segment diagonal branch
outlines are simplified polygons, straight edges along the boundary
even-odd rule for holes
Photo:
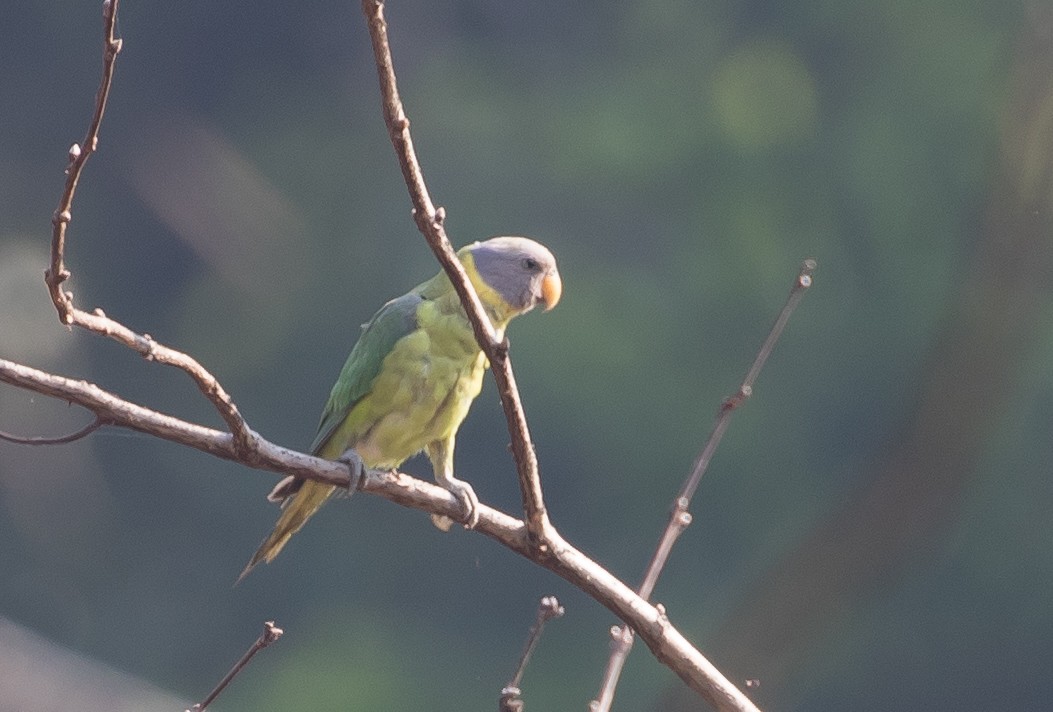
[[[258,652],[279,640],[284,632],[281,628],[276,627],[273,621],[265,621],[264,630],[257,639],[201,703],[196,704],[186,712],[203,712],[223,691],[229,684],[249,663]]]
[[[116,59],[124,42],[114,36],[119,0],[103,0],[104,28],[104,53],[102,78],[96,95],[94,110],[83,145],[74,144],[69,151],[65,185],[52,220],[53,227],[50,266],[45,272],[45,282],[61,321],[68,326],[77,326],[112,339],[136,351],[145,359],[176,367],[186,372],[216,409],[234,436],[235,445],[240,452],[249,453],[256,447],[254,436],[232,400],[212,374],[190,356],[156,342],[147,334],[139,334],[106,316],[100,308],[89,313],[74,307],[73,293],[62,290],[62,284],[72,275],[64,263],[67,230],[72,217],[72,205],[77,187],[87,161],[97,150],[99,132],[110,92]]]
[[[537,460],[511,364],[507,340],[496,341],[494,330],[464,269],[453,250],[444,228],[445,210],[434,206],[427,188],[414,150],[407,117],[399,95],[387,31],[383,0],[363,0],[362,4],[372,42],[382,97],[383,114],[414,208],[413,213],[416,224],[449,277],[463,304],[479,345],[489,360],[507,421],[513,457],[516,465],[525,517],[530,534],[539,551],[544,552],[554,532],[544,504]]]
[[[565,610],[557,597],[549,595],[541,598],[534,623],[529,630],[527,642],[521,655],[514,675],[501,691],[499,702],[499,712],[522,712],[525,706],[523,701],[520,686],[527,665],[540,639],[541,634],[548,621],[564,616]]]
[[[670,622],[664,612],[641,598],[615,576],[553,532],[548,555],[539,553],[525,522],[480,503],[480,520],[476,530],[524,557],[552,571],[601,604],[637,632],[655,656],[719,711],[757,712],[757,708],[706,659]],[[257,449],[250,453],[238,452],[231,434],[184,421],[129,402],[91,383],[55,375],[0,358],[0,382],[82,406],[114,425],[142,432],[257,469],[287,474],[346,488],[350,482],[347,466],[280,447],[255,434]],[[446,489],[402,473],[370,471],[362,479],[360,489],[406,507],[454,518],[462,512],[460,502]]]
[[[576,569],[566,569],[580,553],[564,540],[550,523],[544,506],[537,461],[510,362],[507,342],[495,343],[492,328],[465,273],[453,251],[444,229],[445,210],[433,206],[414,150],[407,117],[398,92],[384,13],[384,0],[362,0],[376,61],[385,122],[413,203],[415,222],[450,278],[465,308],[480,346],[489,359],[505,412],[519,479],[527,530],[535,555],[530,558],[570,580]],[[650,631],[640,633],[658,658],[675,670],[689,685],[719,709],[755,709],[751,702],[677,632],[676,636],[694,653],[689,658],[674,660],[664,656],[665,648],[657,642],[665,630],[672,630],[662,612],[633,594],[633,598],[646,606],[653,617],[648,620]],[[618,585],[628,590],[622,583],[605,572]],[[592,581],[586,577],[579,585]]]
[[[724,400],[720,407],[712,430],[671,508],[669,521],[637,591],[643,600],[649,600],[676,541],[693,519],[688,511],[691,500],[729,424],[730,415],[752,395],[753,385],[771,354],[788,321],[813,281],[813,275],[817,266],[815,260],[807,259],[802,263],[786,301],[736,393]],[[634,634],[631,627],[615,626],[611,629],[611,653],[604,674],[599,696],[589,704],[590,712],[606,712],[610,709],[622,669],[632,647]]]

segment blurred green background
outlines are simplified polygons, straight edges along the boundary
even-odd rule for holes
[[[818,278],[716,456],[655,598],[717,666],[769,710],[1047,709],[1053,694],[1053,478],[1053,270],[1053,9],[1045,0],[468,2],[391,3],[388,14],[398,76],[427,181],[457,244],[501,233],[527,234],[549,245],[560,259],[565,299],[552,314],[527,316],[511,328],[514,361],[537,446],[552,519],[569,539],[630,583],[637,581],[721,399],[735,390],[805,256],[819,259]],[[208,691],[271,618],[287,631],[217,702],[216,710],[491,710],[517,659],[539,595],[558,594],[569,614],[549,629],[524,681],[528,709],[582,709],[598,688],[612,615],[561,581],[477,535],[437,532],[424,515],[366,496],[330,503],[275,562],[232,589],[233,580],[277,516],[263,498],[274,478],[140,435],[110,430],[61,448],[0,447],[0,615],[58,644],[194,702]],[[408,199],[382,123],[368,38],[357,2],[284,5],[195,1],[122,4],[123,48],[99,149],[77,194],[67,256],[77,301],[195,356],[225,384],[254,428],[279,444],[303,448],[359,327],[379,305],[437,271],[410,218]],[[0,29],[0,357],[91,380],[137,402],[218,428],[219,421],[184,374],[150,364],[105,339],[59,327],[41,280],[68,147],[84,135],[100,71],[100,3],[34,0],[5,7]],[[487,502],[514,513],[519,498],[496,393],[488,384],[459,436],[458,471]],[[688,710],[703,707],[641,645],[628,662],[615,709]],[[79,409],[0,385],[0,429],[31,435],[61,435],[89,420]]]

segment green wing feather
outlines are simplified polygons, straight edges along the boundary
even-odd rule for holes
[[[362,334],[352,350],[332,390],[321,417],[317,434],[309,450],[316,455],[325,445],[328,439],[344,420],[357,402],[370,392],[373,382],[379,373],[385,357],[391,352],[397,341],[417,329],[417,309],[423,299],[417,292],[410,292],[385,304],[364,327]]]
[[[424,298],[418,293],[411,292],[385,304],[366,325],[345,364],[325,406],[316,437],[311,447],[311,453],[319,454],[357,403],[369,393],[380,371],[385,358],[394,348],[397,342],[417,328],[417,310]],[[280,482],[270,497],[284,502],[283,511],[273,531],[263,542],[237,580],[245,577],[259,561],[270,561],[278,554],[288,540],[309,519],[334,491],[334,487],[316,482],[299,480],[290,477]]]

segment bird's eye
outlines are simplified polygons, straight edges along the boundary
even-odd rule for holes
[[[537,260],[531,257],[527,257],[522,260],[522,264],[524,268],[530,271],[537,271],[541,268]]]

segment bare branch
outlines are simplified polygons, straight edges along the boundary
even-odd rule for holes
[[[207,707],[246,666],[259,651],[277,641],[285,633],[282,629],[275,626],[274,621],[266,621],[264,625],[264,629],[260,636],[232,668],[202,702],[194,705],[188,712],[203,712]]]
[[[32,437],[16,436],[0,430],[0,439],[11,443],[37,446],[65,444],[70,443],[85,437],[109,423],[97,415],[94,420],[71,434],[57,437]]]
[[[817,265],[815,259],[807,259],[803,261],[784,305],[737,392],[722,403],[713,429],[675,503],[676,508],[683,502],[685,510],[693,496],[726,429],[731,412],[744,403],[752,394],[754,384],[761,370],[769,358],[789,319],[799,304],[806,290],[812,285],[814,272]]]
[[[259,446],[252,452],[238,451],[230,434],[191,423],[130,402],[89,382],[67,378],[2,359],[0,359],[0,381],[86,408],[106,423],[134,430],[197,449],[222,458],[237,461],[252,467],[285,474],[292,474],[344,487],[348,485],[349,479],[346,465],[312,457],[274,445],[251,433]]]
[[[756,707],[671,625],[663,610],[649,604],[608,571],[568,543],[553,529],[548,554],[540,554],[524,522],[480,503],[480,520],[476,530],[520,555],[557,574],[601,604],[634,629],[656,657],[718,710],[756,712]],[[348,467],[338,462],[321,459],[280,447],[253,433],[258,448],[252,453],[241,453],[235,448],[231,434],[194,424],[133,404],[88,382],[66,378],[0,359],[0,381],[84,407],[117,426],[132,429],[255,468],[315,480],[346,489],[350,481]],[[450,492],[434,484],[397,472],[368,471],[359,486],[359,490],[377,495],[402,506],[454,518],[462,512],[461,504]]]
[[[122,47],[122,40],[115,37],[118,4],[118,0],[105,0],[103,4],[104,34],[104,55],[102,79],[96,95],[94,112],[83,144],[73,144],[69,150],[65,187],[52,220],[53,229],[50,267],[45,271],[45,280],[62,324],[71,325],[76,321],[73,312],[72,295],[62,291],[61,284],[71,276],[64,263],[65,238],[68,225],[72,217],[71,211],[74,195],[82,172],[87,161],[97,148],[99,132],[110,90],[116,58]]]
[[[414,151],[407,118],[398,91],[384,16],[384,0],[361,0],[373,46],[382,96],[384,118],[412,201],[417,225],[450,278],[465,308],[480,346],[490,361],[508,424],[532,553],[525,555],[570,580],[578,570],[564,568],[583,555],[564,541],[549,521],[543,500],[537,461],[513,374],[506,341],[495,344],[492,328],[462,267],[453,252],[443,226],[445,211],[433,205]],[[691,660],[664,657],[667,651],[661,642],[663,631],[673,631],[663,612],[646,605],[653,617],[649,619],[650,631],[640,634],[659,658],[673,669],[694,689],[719,709],[755,709],[751,702],[677,632],[676,636],[692,651]],[[628,588],[604,570],[600,569],[621,587]],[[575,584],[593,583],[586,579]]]
[[[499,712],[520,712],[525,707],[521,698],[522,692],[519,686],[530,658],[539,641],[545,625],[549,620],[564,616],[565,610],[556,597],[550,595],[542,598],[539,603],[536,619],[528,634],[528,638],[514,675],[507,685],[502,689],[499,701]]]
[[[761,370],[770,356],[790,317],[797,307],[805,292],[812,284],[817,262],[813,259],[806,259],[802,264],[784,305],[739,388],[735,394],[725,399],[721,405],[712,430],[672,506],[669,521],[661,537],[638,590],[640,597],[649,600],[674,544],[693,519],[688,510],[692,498],[728,425],[730,414],[752,395],[753,386]],[[633,629],[626,626],[612,626],[611,631],[611,652],[598,695],[590,704],[590,712],[606,712],[610,709],[621,673],[633,643]]]
[[[72,205],[77,186],[87,160],[97,150],[99,132],[110,91],[116,58],[122,47],[122,40],[114,36],[119,0],[104,0],[104,54],[102,79],[96,96],[94,112],[83,145],[74,144],[69,151],[65,185],[52,221],[53,229],[50,266],[45,272],[45,282],[61,321],[68,326],[77,326],[112,339],[136,351],[145,359],[176,367],[186,372],[216,409],[233,434],[239,452],[251,452],[255,446],[254,436],[231,398],[212,375],[196,360],[185,354],[156,342],[147,334],[142,335],[109,318],[99,308],[89,313],[74,307],[73,294],[62,290],[62,284],[72,275],[64,263],[67,227],[72,218]]]
[[[453,250],[444,228],[445,210],[433,205],[414,150],[407,117],[398,90],[387,32],[383,0],[363,0],[362,4],[372,42],[382,97],[383,114],[413,205],[415,222],[450,279],[463,304],[479,345],[489,360],[508,424],[513,457],[516,464],[524,512],[531,537],[540,552],[544,552],[554,531],[549,521],[544,503],[537,460],[509,357],[507,340],[497,341],[494,330],[464,269]]]
[[[490,360],[509,425],[526,520],[522,521],[481,505],[478,531],[560,576],[608,608],[638,634],[657,657],[718,710],[756,710],[755,706],[671,625],[663,609],[649,604],[614,576],[566,542],[547,520],[536,460],[508,356],[507,341],[495,342],[494,331],[446,237],[443,225],[444,211],[432,205],[410,139],[408,122],[398,96],[381,2],[362,0],[375,50],[387,124],[415,207],[415,220],[461,297],[481,348]],[[217,380],[190,356],[155,342],[149,335],[136,333],[97,310],[90,314],[74,307],[72,295],[60,287],[71,276],[64,262],[65,241],[76,187],[88,157],[96,150],[100,126],[110,89],[114,64],[122,42],[114,36],[118,0],[105,0],[105,47],[103,75],[85,145],[71,147],[65,188],[54,217],[51,262],[44,278],[61,321],[107,336],[135,350],[145,358],[181,368],[191,376],[231,429],[226,433],[184,421],[125,400],[86,381],[70,379],[0,359],[0,381],[88,408],[100,422],[143,432],[256,468],[346,487],[351,479],[343,464],[316,458],[269,443],[251,430]],[[446,490],[401,473],[369,471],[359,487],[405,506],[456,518],[462,505]]]

